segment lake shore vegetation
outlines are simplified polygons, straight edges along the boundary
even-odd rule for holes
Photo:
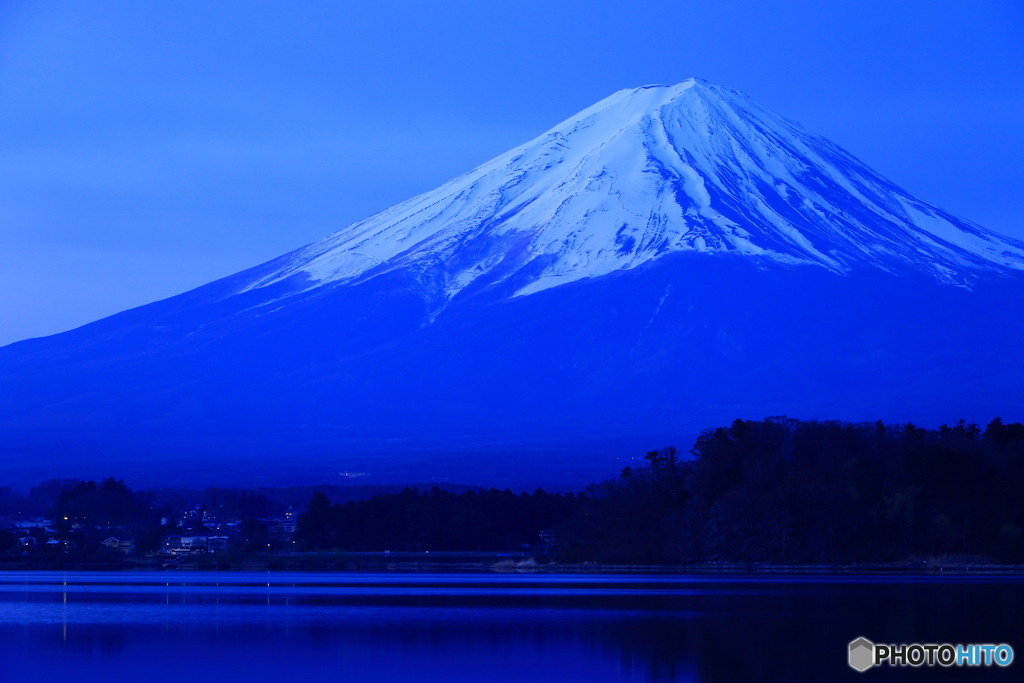
[[[856,423],[771,417],[760,420],[741,420],[702,433],[687,454],[670,447],[648,452],[641,462],[579,492],[520,492],[465,486],[354,487],[318,486],[278,489],[132,490],[122,481],[49,480],[23,494],[0,486],[0,568],[147,567],[325,569],[458,567],[515,570],[687,567],[697,570],[872,568],[1015,567],[1024,562],[1024,425],[993,419],[984,428],[964,421],[930,430],[912,424]]]

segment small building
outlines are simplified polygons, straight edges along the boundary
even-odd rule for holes
[[[277,540],[290,541],[292,535],[295,531],[297,527],[297,521],[294,517],[290,518],[284,517],[275,517],[271,518],[261,518],[256,520],[265,525],[271,537]]]
[[[229,536],[208,536],[207,547],[209,553],[221,553],[226,552],[229,541]]]
[[[162,537],[160,554],[179,556],[209,552],[209,537],[205,535],[172,535]]]
[[[77,548],[77,545],[73,542],[65,540],[61,540],[56,538],[49,538],[46,542],[47,549],[59,550],[66,553]]]
[[[126,555],[135,554],[136,543],[134,538],[122,538],[111,536],[102,542],[103,546],[116,550]]]
[[[208,545],[209,537],[205,535],[183,535],[181,538],[181,548],[191,553],[204,553],[209,551]]]

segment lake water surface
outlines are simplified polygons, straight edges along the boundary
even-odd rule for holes
[[[626,681],[1024,680],[1024,582],[1016,578],[934,577],[867,577],[690,575],[408,574],[403,573],[173,572],[0,572],[0,680],[7,681],[219,681],[474,681],[572,681],[580,683]],[[875,642],[1007,643],[1019,650],[1018,661],[1004,669],[875,668],[860,675],[846,665],[847,643],[861,635]]]

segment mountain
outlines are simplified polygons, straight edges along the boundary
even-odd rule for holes
[[[787,414],[797,417],[936,421],[1018,415],[1022,408],[1019,303],[1024,286],[1024,245],[915,199],[834,144],[761,107],[737,91],[693,79],[674,86],[649,86],[617,92],[545,133],[458,178],[280,258],[173,298],[140,307],[62,334],[0,348],[0,443],[6,456],[0,475],[28,479],[43,471],[62,476],[136,472],[140,477],[269,480],[366,472],[382,479],[455,479],[528,485],[575,485],[611,474],[629,457],[669,443],[684,447],[700,429],[741,417]]]
[[[441,306],[481,278],[486,284],[516,278],[516,296],[636,267],[673,252],[735,252],[788,264],[814,264],[843,275],[859,265],[897,272],[907,267],[931,274],[940,281],[960,284],[973,273],[1024,269],[1024,243],[1002,237],[914,199],[833,144],[764,109],[736,91],[692,79],[676,86],[650,86],[616,93],[537,138],[436,189],[398,205],[258,270],[241,290],[295,278],[307,287],[356,282],[402,268],[422,274],[424,290]]]

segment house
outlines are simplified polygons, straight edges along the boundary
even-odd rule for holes
[[[136,543],[134,538],[120,538],[112,536],[102,542],[103,546],[117,550],[127,555],[134,554],[135,552]]]
[[[65,540],[61,540],[56,538],[49,538],[46,542],[47,548],[52,549],[59,550],[63,552],[67,552],[76,549],[77,545],[73,542]]]
[[[228,546],[229,540],[229,536],[209,536],[207,545],[209,553],[221,553],[226,551]]]
[[[161,538],[161,554],[180,555],[187,555],[201,553],[205,553],[209,551],[209,537],[205,535],[172,535]]]
[[[290,540],[292,534],[296,531],[297,525],[297,516],[291,507],[285,513],[284,517],[262,518],[257,520],[266,526],[271,536],[279,540]]]

